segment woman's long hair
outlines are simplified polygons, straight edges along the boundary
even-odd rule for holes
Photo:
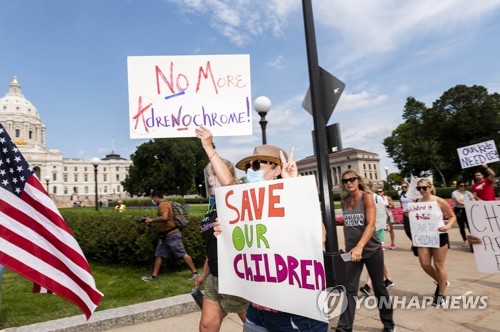
[[[351,169],[350,170],[344,171],[341,176],[341,179],[343,179],[345,175],[349,175],[349,177],[356,177],[358,181],[358,186],[359,190],[369,193],[372,193],[368,180],[363,177],[362,177],[355,171]],[[349,192],[345,189],[345,185],[341,182],[342,188],[341,186],[342,194],[342,198],[347,198],[345,197],[349,196]]]

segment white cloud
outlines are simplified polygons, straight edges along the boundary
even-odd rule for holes
[[[375,107],[383,104],[387,101],[388,97],[387,95],[379,95],[365,91],[360,92],[362,93],[343,93],[336,108],[336,112],[350,112],[358,110],[362,110],[371,109]]]
[[[175,3],[179,6],[179,10],[190,13],[195,13],[199,15],[208,15],[210,18],[210,26],[227,38],[233,43],[238,46],[244,46],[269,31],[275,36],[283,36],[284,27],[286,26],[289,15],[294,12],[300,7],[300,2],[293,0],[273,0],[269,1],[249,0],[240,0],[236,1],[228,0],[167,0],[170,2]]]
[[[354,62],[374,54],[382,54],[401,47],[401,45],[436,34],[445,34],[458,29],[465,31],[473,29],[475,25],[480,24],[484,18],[500,8],[500,0],[474,2],[466,0],[459,0],[437,1],[432,0],[410,1],[389,0],[369,1],[353,0],[348,2],[344,1],[320,1],[315,3],[315,18],[317,23],[328,29],[333,29],[332,36],[341,41],[336,50],[341,50],[346,56],[342,56],[343,65]]]
[[[273,67],[277,69],[282,69],[286,68],[285,64],[284,63],[284,57],[280,55],[281,56],[279,56],[272,60],[267,63],[268,66]]]

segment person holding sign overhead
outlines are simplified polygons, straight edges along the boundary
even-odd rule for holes
[[[495,195],[493,185],[495,181],[495,172],[489,167],[487,163],[483,163],[482,166],[487,171],[488,176],[485,178],[482,172],[478,170],[474,173],[474,177],[476,182],[472,185],[471,190],[476,200],[495,201]]]
[[[206,278],[205,291],[202,309],[202,313],[199,325],[199,331],[219,331],[224,318],[229,312],[233,312],[237,313],[241,320],[245,322],[245,317],[249,302],[241,297],[219,293],[217,246],[217,239],[214,235],[214,227],[217,216],[217,211],[215,201],[215,188],[221,186],[233,185],[237,183],[236,171],[233,164],[227,160],[221,158],[213,147],[212,140],[212,134],[208,128],[201,126],[195,129],[196,135],[201,141],[203,147],[210,161],[205,170],[205,182],[207,185],[211,196],[208,209],[201,222],[200,228],[205,243],[206,255],[207,255],[203,270],[195,279],[195,286],[197,289]]]
[[[448,222],[446,225],[441,214],[440,215],[438,231],[441,232],[439,236],[439,248],[423,247],[418,247],[418,255],[420,264],[425,273],[432,277],[437,284],[434,296],[433,306],[442,307],[446,303],[445,295],[446,287],[450,284],[447,280],[447,272],[445,268],[445,262],[447,253],[449,246],[449,240],[447,231],[451,229],[456,221],[456,217],[450,205],[443,199],[434,195],[434,187],[430,180],[426,178],[422,178],[417,183],[416,189],[420,192],[422,198],[418,199],[418,202],[436,202],[442,213],[448,215]]]
[[[345,267],[345,276],[348,305],[346,310],[341,314],[336,331],[342,332],[347,331],[352,331],[356,306],[356,296],[363,267],[365,264],[372,282],[372,286],[379,305],[380,318],[384,326],[383,332],[394,331],[393,310],[391,301],[384,280],[384,257],[380,241],[375,234],[376,214],[375,202],[368,182],[352,169],[342,173],[342,197],[341,202],[344,218],[344,232],[346,251],[351,253],[352,261],[347,263]]]

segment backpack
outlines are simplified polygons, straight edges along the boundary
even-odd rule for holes
[[[187,212],[188,207],[187,205],[183,205],[177,202],[173,201],[169,201],[170,204],[174,213],[173,218],[174,222],[179,229],[181,230],[188,226],[189,225],[188,210]]]

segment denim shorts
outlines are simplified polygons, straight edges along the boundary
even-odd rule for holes
[[[170,235],[166,235],[165,239],[160,239],[157,245],[155,252],[155,257],[161,257],[166,259],[171,257],[178,258],[183,257],[186,253],[182,240],[182,232],[177,232]]]
[[[301,316],[284,312],[274,312],[263,310],[259,310],[250,305],[249,305],[246,316],[246,320],[244,324],[244,332],[284,332],[289,331],[328,332],[328,322],[324,322]]]

